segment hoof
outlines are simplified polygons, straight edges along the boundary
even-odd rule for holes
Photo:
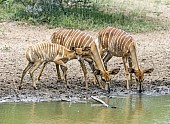
[[[108,90],[108,94],[110,94],[110,88],[108,88],[107,92]]]
[[[21,86],[19,86],[18,89],[21,90]]]
[[[37,90],[37,87],[34,87],[34,90]]]
[[[138,90],[138,93],[142,93],[144,91],[142,90]]]

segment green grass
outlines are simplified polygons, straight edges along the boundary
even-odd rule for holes
[[[74,28],[90,30],[98,30],[104,27],[108,26],[112,26],[120,28],[129,32],[144,32],[149,31],[166,29],[167,25],[154,19],[149,19],[145,16],[145,12],[142,13],[141,11],[133,10],[128,11],[120,10],[125,8],[121,8],[118,10],[114,11],[110,11],[104,7],[100,6],[101,5],[95,4],[89,8],[75,7],[69,8],[65,8],[64,11],[55,7],[49,11],[46,10],[38,13],[39,14],[35,14],[32,12],[26,12],[24,6],[23,6],[19,4],[15,4],[16,8],[14,6],[10,6],[10,10],[9,8],[3,8],[2,6],[1,10],[3,10],[1,16],[0,14],[0,19],[9,19],[17,21],[21,21],[29,23],[36,25],[41,25],[46,24],[51,28],[59,27]]]

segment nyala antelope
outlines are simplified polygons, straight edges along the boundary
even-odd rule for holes
[[[79,49],[75,49],[75,51],[71,51],[71,50],[65,48],[65,47],[58,44],[54,44],[49,42],[40,42],[42,43],[38,43],[29,47],[26,52],[26,58],[28,61],[29,62],[27,66],[24,70],[22,74],[21,81],[19,85],[19,89],[21,89],[21,85],[24,77],[27,72],[28,71],[29,71],[32,81],[34,89],[37,89],[34,77],[34,72],[39,66],[43,64],[44,65],[49,62],[53,62],[57,65],[60,65],[63,72],[65,83],[66,81],[66,86],[70,86],[69,85],[67,81],[67,75],[66,70],[67,72],[67,67],[65,63],[65,61],[69,61],[67,60],[75,58],[78,56],[77,51],[80,51],[80,47]]]
[[[69,29],[61,29],[53,33],[51,39],[52,39],[52,43],[59,44],[64,46],[69,49],[76,48],[80,48],[84,49],[86,47],[87,49],[88,47],[90,52],[85,52],[87,53],[82,54],[82,58],[83,58],[87,61],[88,61],[94,73],[95,71],[94,72],[93,60],[97,68],[101,73],[101,77],[104,82],[103,85],[99,82],[101,88],[103,88],[106,86],[106,82],[110,80],[110,74],[117,74],[119,70],[120,69],[115,69],[111,71],[106,71],[106,69],[105,68],[99,52],[97,44],[95,42],[94,38],[88,34],[79,30]],[[84,63],[83,59],[79,59],[80,63],[81,66],[85,77],[86,87],[87,89],[88,87],[87,74],[87,70]]]
[[[106,56],[103,56],[103,59],[105,67],[107,68],[107,62],[114,56],[118,57],[122,57],[123,62],[125,71],[126,73],[126,79],[127,83],[126,86],[128,90],[129,88],[129,80],[128,82],[129,72],[130,74],[130,80],[132,83],[132,73],[134,73],[138,85],[137,87],[140,93],[141,91],[141,83],[144,79],[144,73],[151,73],[153,70],[153,68],[147,69],[143,69],[145,70],[140,69],[138,64],[136,52],[136,47],[135,42],[131,35],[130,35],[124,31],[116,28],[110,27],[108,27],[98,32],[98,38],[103,50],[102,52],[104,53],[101,54]],[[126,65],[126,64],[127,60],[129,64],[129,69]],[[132,64],[135,67],[133,68],[132,69]],[[106,54],[102,54],[105,53],[107,54],[105,55]]]

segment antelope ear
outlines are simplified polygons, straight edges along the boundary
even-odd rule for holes
[[[109,70],[109,74],[111,74],[116,75],[120,70],[120,68],[115,68],[117,69]]]
[[[151,69],[144,69],[144,73],[149,73],[153,72],[154,68],[149,68]]]
[[[131,73],[136,73],[135,69],[131,68],[128,68],[128,72]]]

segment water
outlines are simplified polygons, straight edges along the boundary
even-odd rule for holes
[[[110,99],[106,98],[102,99],[111,106],[117,106],[117,108],[109,108],[98,106],[98,104],[92,101],[88,103],[80,103],[58,102],[51,102],[29,103],[0,103],[0,124],[170,124],[170,95],[156,96],[134,95],[132,96],[123,96],[117,97]]]

